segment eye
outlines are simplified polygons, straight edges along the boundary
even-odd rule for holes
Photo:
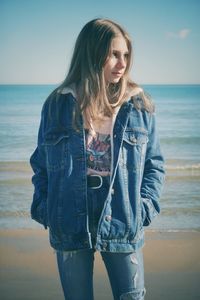
[[[114,57],[118,58],[118,52],[117,51],[113,51],[112,54]]]
[[[129,57],[129,55],[130,54],[126,53],[125,52],[124,57],[127,61]]]

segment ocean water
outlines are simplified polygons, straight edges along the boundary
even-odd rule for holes
[[[156,106],[157,122],[163,154],[166,160],[166,180],[162,196],[160,201],[162,212],[153,222],[148,230],[200,230],[200,112],[200,85],[143,85],[144,90],[150,94]],[[51,85],[0,85],[0,181],[0,228],[38,228],[42,227],[31,219],[29,211],[32,200],[33,187],[31,183],[32,172],[29,163],[29,159],[36,146],[37,134],[40,118],[41,108],[43,103],[49,94],[56,86]]]

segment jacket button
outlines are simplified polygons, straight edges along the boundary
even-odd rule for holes
[[[110,215],[106,215],[105,218],[106,221],[111,221],[112,217]]]
[[[134,137],[130,137],[130,141],[134,143],[138,142],[136,141],[138,140]]]
[[[111,189],[111,193],[113,196],[114,192],[114,189]]]

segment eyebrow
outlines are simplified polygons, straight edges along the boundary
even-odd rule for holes
[[[120,53],[122,52],[114,49],[113,50],[112,48],[112,52]],[[124,52],[124,54],[129,54],[129,51],[125,51],[127,52]]]

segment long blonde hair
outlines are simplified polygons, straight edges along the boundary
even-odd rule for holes
[[[127,32],[119,25],[111,20],[98,18],[87,23],[80,32],[76,41],[72,58],[68,73],[65,79],[58,89],[58,93],[62,92],[63,88],[74,85],[77,93],[77,105],[75,113],[75,125],[79,114],[89,111],[91,119],[97,119],[101,113],[106,116],[111,116],[115,108],[116,107],[121,105],[127,98],[130,91],[139,86],[129,78],[129,73],[132,60],[132,47],[131,40]],[[125,73],[118,83],[111,83],[107,85],[104,78],[104,74],[103,70],[111,48],[111,43],[114,38],[119,35],[123,36],[126,42],[129,53]],[[148,108],[149,104],[148,100],[144,98],[144,107]]]

